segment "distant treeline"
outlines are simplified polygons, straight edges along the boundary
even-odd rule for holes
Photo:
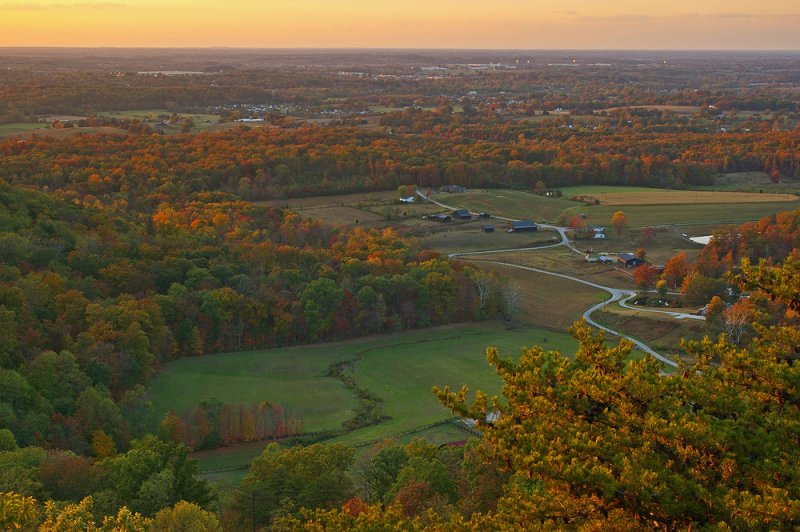
[[[533,131],[526,125],[510,124],[434,127],[433,132],[390,135],[356,128],[242,129],[224,132],[174,136],[134,135],[78,135],[61,139],[37,137],[0,143],[0,179],[59,193],[69,200],[150,211],[175,198],[240,198],[254,200],[314,194],[330,194],[368,190],[389,190],[410,182],[427,188],[442,184],[531,188],[541,180],[548,188],[582,184],[602,184],[676,187],[711,184],[718,172],[761,171],[792,178],[800,175],[800,135],[792,130],[742,133],[641,133],[634,130],[577,132],[553,123]]]

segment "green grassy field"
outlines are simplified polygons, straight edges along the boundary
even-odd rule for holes
[[[427,231],[418,235],[419,246],[428,249],[432,249],[444,254],[462,251],[472,251],[529,247],[547,245],[559,241],[558,234],[554,231],[539,231],[531,233],[508,233],[506,229],[507,221],[489,220],[478,220],[461,225],[449,224],[441,224],[437,222],[430,222],[424,227]],[[494,226],[495,231],[491,233],[484,232],[482,228],[486,224]]]
[[[16,123],[12,123],[0,124],[0,138],[14,136],[23,133],[36,132],[34,131],[49,129],[49,124],[39,123],[31,123],[20,122]]]
[[[704,223],[709,224],[739,223],[758,219],[778,212],[800,208],[800,200],[792,202],[757,203],[705,204],[669,205],[647,206],[643,205],[625,206],[582,206],[570,208],[567,212],[571,215],[581,213],[586,215],[586,223],[608,226],[614,213],[619,210],[625,211],[630,227],[639,227],[651,225],[662,225]]]
[[[500,381],[484,358],[487,346],[497,346],[503,355],[517,357],[525,346],[539,345],[567,353],[574,352],[576,343],[569,335],[534,327],[524,327],[512,330],[497,322],[485,322],[414,331],[344,342],[240,353],[230,353],[183,359],[166,364],[147,392],[155,409],[154,424],[170,409],[178,411],[190,408],[204,400],[214,398],[227,402],[277,401],[287,405],[304,420],[304,428],[309,431],[337,428],[351,416],[355,400],[341,382],[325,375],[331,363],[360,356],[354,371],[357,384],[374,392],[384,400],[384,412],[390,419],[377,425],[359,429],[334,440],[352,444],[389,437],[449,418],[451,413],[439,405],[432,392],[433,385],[459,387],[463,384],[497,394],[500,390]],[[201,470],[246,463],[260,452],[264,444],[252,444],[198,454]]]
[[[531,327],[507,331],[502,325],[494,323],[450,328],[436,335],[396,341],[365,353],[356,366],[355,375],[358,385],[377,392],[385,401],[384,413],[392,418],[378,425],[355,431],[341,438],[343,442],[353,443],[402,432],[448,418],[452,414],[441,407],[431,392],[432,385],[442,386],[448,385],[457,389],[466,384],[473,390],[480,389],[493,394],[500,393],[500,381],[486,362],[485,351],[488,346],[497,346],[503,355],[516,358],[525,346],[539,345],[569,353],[575,350],[576,343],[568,335]]]
[[[332,430],[351,417],[352,395],[339,381],[326,376],[329,365],[335,360],[336,354],[321,346],[301,346],[292,348],[260,351],[230,353],[183,359],[165,364],[147,392],[153,401],[155,415],[152,423],[153,429],[168,410],[183,412],[192,408],[202,401],[214,398],[224,402],[250,404],[267,401],[280,403],[303,418],[304,428],[309,431]]]
[[[554,222],[564,210],[579,205],[574,202],[558,198],[549,198],[522,191],[502,189],[490,189],[486,191],[475,190],[459,194],[438,194],[435,199],[451,206],[466,208],[474,212],[487,212],[493,215],[508,217],[518,219],[526,219],[541,222]]]

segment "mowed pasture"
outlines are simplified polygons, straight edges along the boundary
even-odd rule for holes
[[[751,221],[780,212],[800,208],[800,200],[790,201],[746,203],[699,203],[663,205],[654,206],[650,205],[584,205],[566,210],[568,215],[586,214],[586,224],[602,225],[608,227],[615,212],[621,210],[626,213],[629,227],[637,227],[665,225],[700,224],[716,225]]]
[[[800,198],[793,194],[780,194],[749,192],[737,192],[672,190],[668,191],[655,190],[653,191],[615,192],[593,195],[599,200],[601,205],[625,206],[636,205],[672,205],[677,204],[684,205],[711,204],[797,202]]]
[[[302,418],[304,429],[308,431],[334,430],[351,417],[352,395],[339,381],[327,376],[328,369],[333,360],[331,354],[319,346],[301,346],[285,349],[229,353],[182,359],[165,364],[148,389],[154,408],[154,417],[151,424],[154,430],[166,411],[186,412],[205,400],[216,399],[226,403],[251,405],[263,402],[279,403],[297,417]]]
[[[465,193],[445,194],[438,194],[432,198],[445,204],[460,208],[466,208],[473,212],[487,212],[493,215],[524,220],[530,220],[538,222],[554,222],[564,210],[579,205],[575,202],[560,198],[551,198],[523,191],[506,189],[489,189],[487,190],[472,190]]]
[[[361,359],[355,365],[355,377],[357,384],[375,392],[384,400],[384,412],[390,419],[378,425],[364,428],[335,439],[344,443],[354,444],[401,434],[452,417],[452,413],[442,407],[431,391],[433,386],[449,386],[455,390],[466,384],[473,393],[477,388],[495,396],[501,392],[501,381],[486,361],[485,352],[489,346],[497,347],[502,356],[517,359],[525,347],[537,346],[571,355],[577,347],[576,341],[568,335],[536,327],[523,327],[508,330],[502,323],[492,322],[441,328],[437,331],[408,333],[391,342],[382,343],[361,352]]]
[[[574,352],[576,342],[569,335],[535,327],[523,327],[510,330],[497,321],[446,326],[339,342],[259,351],[218,354],[178,360],[166,364],[147,390],[155,408],[151,424],[154,428],[167,411],[186,411],[205,400],[216,399],[224,402],[250,404],[267,400],[285,405],[295,417],[302,419],[305,431],[337,430],[352,415],[358,399],[340,381],[326,375],[331,364],[355,359],[354,374],[357,385],[366,388],[384,400],[384,413],[391,418],[379,424],[354,431],[337,439],[351,444],[390,437],[450,418],[452,414],[440,405],[432,393],[433,385],[459,388],[463,384],[495,394],[499,393],[501,382],[485,359],[486,347],[497,346],[505,356],[517,357],[524,346],[540,345],[569,354]],[[263,445],[233,447],[202,455],[201,469],[228,466],[245,456],[256,457]]]
[[[420,247],[434,250],[440,253],[445,254],[467,251],[476,251],[536,247],[548,245],[558,242],[560,238],[555,231],[543,230],[527,233],[508,233],[506,221],[487,219],[463,223],[442,223],[431,221],[411,234],[416,235]],[[488,233],[483,230],[483,225],[491,225],[495,231]]]

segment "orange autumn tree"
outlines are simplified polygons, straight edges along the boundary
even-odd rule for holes
[[[628,226],[627,216],[624,211],[619,211],[615,212],[612,217],[611,222],[612,225],[615,229],[618,235],[622,234]]]

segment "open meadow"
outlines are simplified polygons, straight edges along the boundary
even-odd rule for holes
[[[800,198],[793,201],[746,203],[686,204],[660,205],[656,208],[650,205],[629,205],[624,207],[607,205],[584,205],[566,210],[568,216],[584,214],[586,223],[608,226],[615,212],[621,210],[627,215],[629,226],[634,227],[665,225],[699,224],[716,225],[739,223],[755,220],[783,211],[800,208]]]
[[[797,202],[799,198],[793,194],[762,193],[752,192],[681,190],[664,190],[654,189],[648,191],[640,190],[634,191],[594,193],[590,195],[600,201],[601,205],[616,206],[671,205],[726,204],[759,203],[788,202]]]
[[[405,234],[416,236],[421,247],[434,250],[443,254],[460,252],[533,247],[548,245],[558,242],[559,238],[557,232],[550,230],[543,230],[527,233],[510,233],[506,230],[507,222],[488,219],[462,223],[440,224],[436,222],[429,222],[423,226],[419,226],[412,231],[408,229]],[[483,225],[491,225],[495,230],[488,233],[483,230]]]
[[[486,362],[485,351],[488,346],[497,346],[503,355],[517,357],[523,347],[536,345],[570,354],[577,344],[568,334],[527,326],[509,330],[497,321],[427,329],[341,342],[260,351],[229,353],[182,359],[166,364],[147,391],[154,405],[153,427],[168,410],[183,411],[211,398],[230,403],[252,403],[266,400],[283,404],[295,416],[302,419],[305,431],[338,430],[343,422],[352,417],[358,399],[340,381],[327,375],[331,364],[355,359],[353,372],[357,385],[367,389],[383,399],[384,415],[390,418],[379,424],[362,428],[341,436],[336,440],[353,444],[395,436],[450,418],[451,413],[439,405],[431,390],[434,385],[459,388],[462,384],[499,394],[500,381]],[[200,454],[202,470],[247,463],[263,449],[263,444],[238,446]]]
[[[518,190],[500,189],[489,189],[485,190],[471,190],[465,193],[447,194],[437,194],[434,199],[448,205],[461,208],[466,208],[473,212],[487,212],[494,216],[501,216],[516,219],[532,220],[538,222],[554,222],[564,210],[581,205],[575,202],[560,198],[552,198]]]

